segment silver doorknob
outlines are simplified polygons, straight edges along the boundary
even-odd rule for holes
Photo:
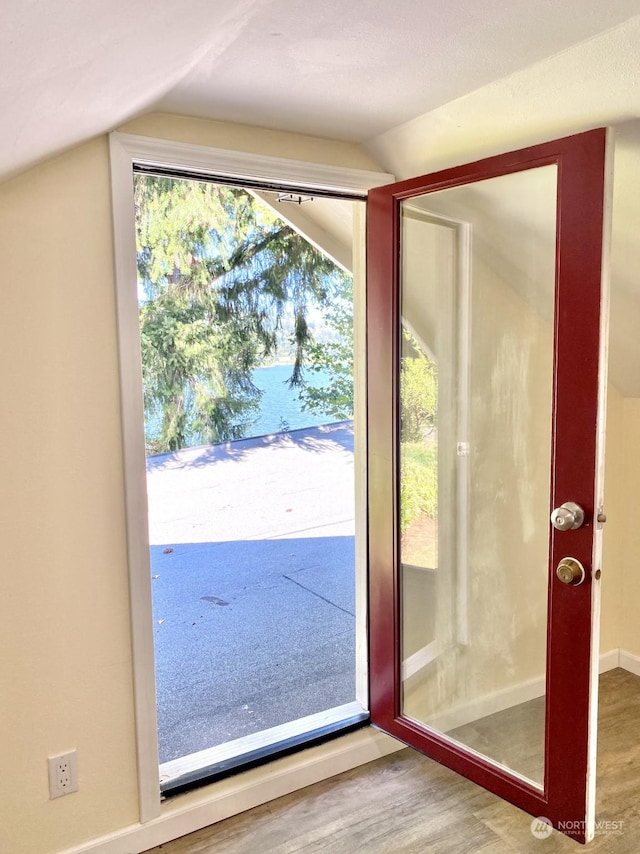
[[[565,502],[558,508],[554,509],[551,515],[551,522],[554,528],[559,531],[564,531],[573,530],[581,527],[584,521],[585,516],[584,511],[581,506],[573,502]]]
[[[576,586],[582,583],[587,575],[581,562],[574,558],[570,557],[566,557],[561,560],[556,570],[556,574],[559,580],[564,583],[571,586]]]

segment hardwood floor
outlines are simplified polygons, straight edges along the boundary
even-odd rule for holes
[[[585,849],[555,831],[546,841],[532,837],[530,816],[411,749],[407,749],[264,805],[152,850],[154,854],[289,854],[305,852],[388,854],[463,854],[515,852],[577,852]],[[600,685],[598,788],[598,822],[623,822],[620,834],[599,832],[587,851],[635,854],[640,850],[640,678],[620,669],[602,675]]]

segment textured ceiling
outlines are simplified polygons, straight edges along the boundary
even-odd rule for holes
[[[149,110],[162,110],[361,142],[616,25],[640,11],[638,0],[539,0],[534,5],[527,0],[395,0],[317,0],[313,3],[293,0],[172,0],[109,0],[4,0],[0,47],[0,177],[7,176],[36,161]]]

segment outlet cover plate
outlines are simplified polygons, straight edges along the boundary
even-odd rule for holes
[[[77,757],[76,750],[66,753],[48,757],[49,790],[51,799],[57,798],[78,791]]]

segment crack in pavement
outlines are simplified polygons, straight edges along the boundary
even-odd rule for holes
[[[355,614],[336,603],[318,593],[314,590],[285,574],[283,574],[283,577],[308,592],[330,605],[355,618]]]

